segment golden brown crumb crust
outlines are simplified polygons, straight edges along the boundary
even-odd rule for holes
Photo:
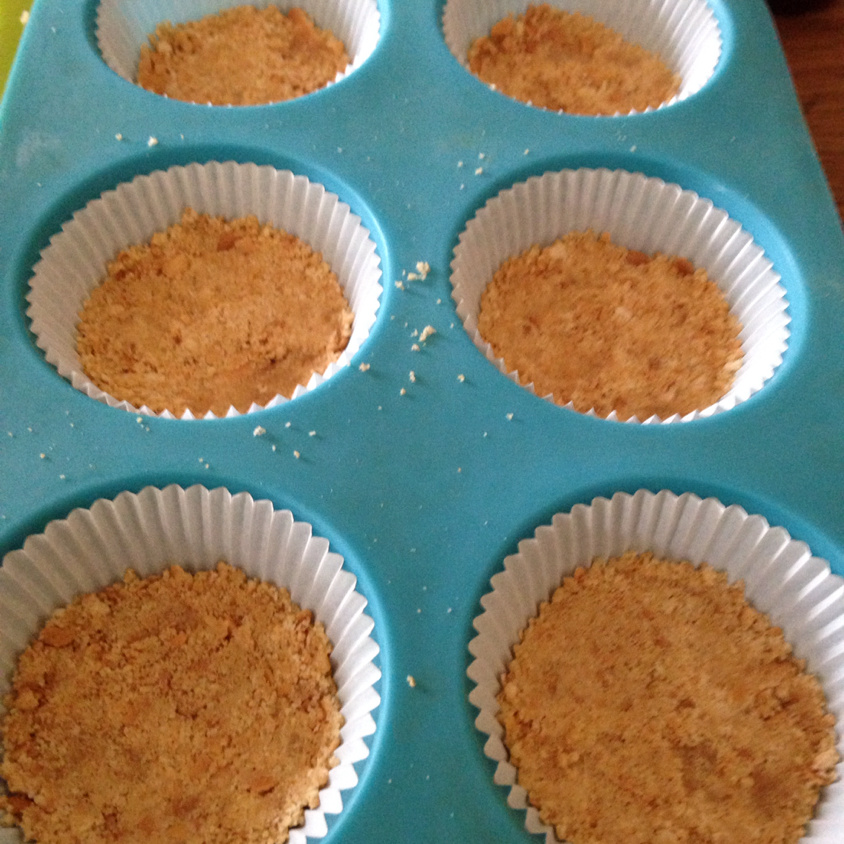
[[[304,11],[295,7],[285,15],[274,5],[260,10],[244,4],[201,19],[173,26],[168,22],[160,24],[149,38],[150,46],[142,45],[138,73],[138,84],[145,89],[177,100],[218,105],[256,105],[292,99],[324,87],[349,65],[349,58],[343,43],[329,31],[318,28]]]
[[[547,109],[585,115],[610,115],[659,107],[678,92],[681,80],[654,54],[623,39],[621,35],[591,18],[576,12],[571,13],[542,4],[529,7],[523,15],[505,17],[494,25],[489,35],[478,39],[470,47],[468,58],[470,70],[483,81],[511,97]]]
[[[326,783],[343,722],[329,658],[331,647],[322,625],[292,602],[286,590],[251,579],[223,562],[215,570],[192,575],[175,565],[160,575],[141,580],[128,571],[123,582],[80,598],[54,614],[19,660],[3,726],[4,758],[0,770],[12,794],[0,801],[8,822],[19,823],[28,838],[45,844],[122,842],[128,844],[171,841],[186,844],[286,841],[288,828],[302,821],[304,808],[316,806],[319,788]]]
[[[742,583],[729,585],[725,574],[708,567],[657,559],[651,554],[628,553],[618,558],[597,561],[568,577],[522,633],[498,697],[506,744],[520,781],[545,822],[555,827],[558,838],[577,844],[672,844],[725,841],[783,844],[797,842],[813,812],[821,787],[834,781],[837,757],[833,722],[818,680],[794,657],[779,628],[745,602]]]
[[[252,403],[265,404],[278,394],[290,397],[297,385],[306,383],[314,372],[322,372],[337,358],[348,343],[353,317],[336,276],[320,256],[299,238],[249,217],[229,221],[186,209],[180,223],[154,235],[149,244],[129,247],[108,264],[106,277],[83,305],[78,326],[77,349],[84,372],[99,388],[121,400],[159,411],[225,414],[230,406],[245,412]]]
[[[681,415],[710,406],[727,393],[741,364],[740,326],[719,289],[702,268],[695,269],[687,259],[659,254],[651,256],[614,244],[606,234],[599,236],[589,231],[569,233],[546,248],[535,246],[501,264],[482,296],[478,322],[479,332],[511,371],[517,369],[524,384],[532,382],[539,395],[551,394],[558,404],[573,403],[575,410],[607,416],[615,409],[619,418]]]

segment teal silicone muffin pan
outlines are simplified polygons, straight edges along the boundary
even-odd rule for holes
[[[844,236],[794,92],[769,12],[762,0],[717,0],[682,5],[705,13],[692,27],[678,62],[703,39],[711,59],[673,104],[651,111],[603,118],[552,113],[510,99],[471,76],[458,53],[480,5],[441,0],[379,0],[360,4],[365,24],[357,62],[332,85],[297,100],[256,107],[214,107],[165,99],[132,84],[131,65],[100,44],[101,16],[130,10],[133,4],[91,0],[35,0],[0,110],[0,558],[76,510],[152,487],[225,489],[288,510],[340,555],[367,603],[379,672],[373,730],[340,810],[327,815],[326,842],[515,842],[536,840],[485,751],[486,732],[477,726],[470,644],[492,577],[537,528],[580,505],[641,491],[716,500],[774,525],[844,576]],[[94,204],[158,174],[219,167],[240,172],[279,172],[334,195],[364,231],[373,316],[346,362],[287,401],[220,418],[176,418],[110,402],[64,372],[38,320],[76,307],[61,286],[33,301],[32,289],[48,259],[54,276],[79,270],[58,244]],[[624,422],[576,412],[539,396],[500,367],[474,334],[472,306],[462,286],[483,262],[532,237],[547,238],[563,214],[617,228],[634,248],[671,244],[735,275],[731,303],[759,328],[742,339],[759,366],[739,396],[686,418]],[[111,244],[107,210],[86,232],[80,254],[97,256]],[[145,13],[175,20],[183,4],[158,0]],[[810,827],[809,840],[843,841],[842,828]],[[621,5],[608,1],[566,5],[596,13]],[[311,3],[317,23],[343,2]],[[656,18],[642,14],[638,37],[646,43]],[[664,0],[635,6],[648,9],[677,6]],[[763,292],[745,281],[758,271]]]

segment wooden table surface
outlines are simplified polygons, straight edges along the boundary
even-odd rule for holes
[[[770,0],[770,4],[799,99],[819,157],[838,207],[840,217],[844,220],[844,0]]]

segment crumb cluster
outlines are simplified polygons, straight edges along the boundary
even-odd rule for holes
[[[138,71],[138,84],[146,89],[173,99],[216,105],[256,105],[292,99],[322,88],[347,68],[350,60],[343,43],[329,31],[316,27],[308,14],[297,7],[284,14],[274,4],[262,9],[243,4],[194,21],[173,26],[168,22],[161,23],[149,38],[149,45],[142,46]]]
[[[585,115],[609,115],[656,108],[677,94],[681,81],[657,55],[623,39],[620,34],[587,16],[554,8],[547,4],[529,6],[525,13],[517,16],[509,15],[496,23],[489,34],[474,41],[468,53],[469,69],[481,80],[513,98],[547,109]]]
[[[536,245],[503,263],[482,295],[478,322],[479,332],[511,371],[517,370],[523,383],[533,383],[539,396],[551,394],[558,404],[572,403],[576,410],[606,416],[615,410],[619,419],[671,416],[706,409],[729,391],[742,360],[740,325],[721,292],[702,267],[695,269],[687,259],[658,253],[652,256],[614,244],[606,234],[571,232],[543,249]]]
[[[818,681],[792,653],[780,630],[746,602],[742,583],[728,584],[726,575],[709,567],[658,559],[651,554],[628,553],[614,559],[597,561],[568,577],[523,631],[499,693],[500,719],[518,779],[545,823],[554,826],[559,839],[579,844],[675,844],[682,842],[751,841],[761,844],[795,844],[811,818],[822,787],[835,780],[836,753],[834,723]]]
[[[19,660],[2,725],[4,756],[0,770],[11,792],[0,799],[6,822],[19,824],[28,840],[58,844],[69,842],[142,844],[170,841],[185,844],[263,844],[287,841],[289,827],[301,823],[305,808],[317,806],[319,790],[327,781],[343,721],[330,662],[331,645],[322,626],[292,601],[286,590],[250,578],[222,562],[215,570],[192,575],[175,565],[159,576],[142,579],[128,571],[123,582],[80,598],[54,614]]]
[[[318,253],[296,236],[260,223],[252,216],[229,221],[186,209],[180,223],[154,235],[149,243],[124,249],[108,266],[106,277],[83,305],[77,329],[77,348],[83,371],[99,388],[120,400],[161,412],[225,415],[231,405],[244,413],[252,403],[265,404],[278,394],[290,397],[298,384],[306,384],[314,372],[321,373],[338,358],[350,338],[353,316],[336,276]]]

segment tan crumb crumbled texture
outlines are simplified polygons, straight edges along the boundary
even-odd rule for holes
[[[657,108],[677,94],[681,80],[654,54],[635,44],[625,41],[619,33],[578,12],[571,13],[543,4],[529,6],[523,15],[505,17],[496,23],[489,34],[474,41],[468,53],[469,69],[480,79],[510,97],[547,109],[585,115],[610,115]]]
[[[350,61],[343,43],[329,31],[316,27],[307,13],[296,7],[284,14],[274,4],[260,10],[244,4],[198,20],[176,25],[165,22],[157,26],[148,46],[142,46],[138,71],[138,84],[146,89],[173,99],[216,105],[256,105],[292,99],[324,87],[346,69]]]
[[[742,361],[740,325],[721,292],[703,268],[696,268],[685,258],[660,254],[649,256],[613,243],[608,235],[573,231],[543,249],[536,245],[503,263],[481,296],[478,331],[510,370],[517,370],[523,383],[533,383],[539,396],[551,394],[558,404],[572,403],[575,410],[606,416],[615,410],[619,419],[657,417],[662,418],[704,409],[720,400],[729,390]]]
[[[20,824],[26,837],[45,844],[84,841],[88,844],[170,842],[214,844],[283,842],[288,839],[288,828],[302,822],[305,807],[317,806],[319,790],[327,781],[343,721],[330,662],[331,645],[321,624],[291,601],[288,591],[247,577],[241,571],[221,562],[215,570],[193,575],[174,565],[161,575],[140,579],[129,571],[122,582],[84,596],[54,614],[19,660],[2,727],[5,756],[0,769],[11,793],[0,800],[7,822]]]
[[[133,246],[121,252],[108,266],[106,277],[83,305],[77,329],[77,348],[83,371],[99,388],[122,401],[159,412],[225,415],[231,405],[244,413],[252,403],[265,404],[279,394],[290,397],[297,385],[306,384],[314,372],[321,373],[338,358],[350,338],[353,316],[336,276],[319,254],[297,237],[248,217],[228,221],[186,209],[180,223],[154,235],[148,244]]]
[[[822,787],[835,780],[835,727],[818,680],[794,657],[779,628],[746,602],[742,583],[730,585],[724,572],[630,552],[616,558],[596,561],[568,577],[523,630],[498,696],[506,743],[521,784],[544,822],[553,826],[558,837],[573,844],[697,844],[734,841],[779,844],[798,841],[811,818]]]

